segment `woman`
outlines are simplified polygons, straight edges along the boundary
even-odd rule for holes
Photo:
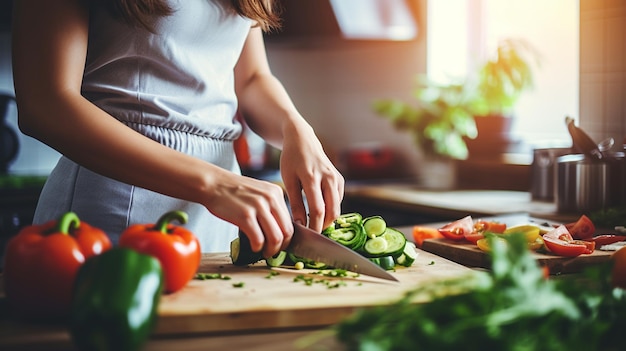
[[[253,248],[268,257],[287,247],[293,232],[292,218],[319,232],[340,214],[344,180],[325,154],[311,127],[295,108],[282,86],[269,70],[261,30],[272,28],[278,21],[268,0],[21,0],[14,3],[13,60],[14,80],[21,130],[59,151],[63,156],[51,174],[42,192],[35,216],[36,223],[56,218],[62,213],[72,209],[83,220],[106,231],[115,243],[122,230],[132,223],[152,223],[164,212],[176,209],[186,211],[191,219],[187,226],[199,237],[203,252],[226,251],[238,228],[249,237]],[[233,148],[233,141],[239,137],[242,128],[233,116],[241,112],[247,124],[270,144],[281,149],[281,173],[291,209],[290,215],[280,186],[240,175]]]

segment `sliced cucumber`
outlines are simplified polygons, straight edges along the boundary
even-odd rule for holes
[[[310,261],[311,260],[304,262],[304,264],[306,268],[315,269],[323,269],[328,267],[328,265],[322,262]]]
[[[408,267],[409,267],[413,264],[417,257],[418,253],[417,253],[415,244],[413,242],[407,241],[405,245],[405,247],[402,254],[396,258],[396,263],[403,266]]]
[[[373,257],[368,258],[369,260],[382,268],[386,270],[394,270],[395,268],[395,262],[392,256],[388,255],[387,256]]]
[[[363,220],[363,225],[365,232],[368,237],[373,238],[382,235],[385,231],[387,227],[385,220],[380,216],[373,216],[367,218]]]
[[[302,263],[304,267],[308,268],[317,269],[322,269],[327,267],[327,264],[320,262],[315,261],[297,256],[291,253],[288,253],[288,259],[295,264],[299,262],[301,262]]]
[[[258,262],[262,259],[262,252],[253,252],[250,245],[249,239],[242,233],[240,231],[238,237],[231,241],[230,246],[230,255],[233,265],[244,266]]]
[[[386,239],[382,237],[375,237],[366,241],[363,248],[366,254],[374,256],[384,254],[387,250],[389,245]]]
[[[268,258],[266,258],[266,264],[271,267],[277,267],[283,265],[286,260],[287,256],[287,252],[283,251],[278,252],[275,256]]]
[[[378,257],[371,257],[367,259],[371,260],[370,261],[379,266],[380,266],[380,258]]]
[[[381,237],[385,239],[388,243],[388,247],[386,253],[393,256],[402,254],[406,244],[407,240],[403,233],[393,228],[387,227],[387,228]]]
[[[379,257],[379,266],[384,269],[387,270],[394,270],[395,268],[395,262],[392,256],[390,255],[386,256],[383,256]]]
[[[303,258],[302,258],[291,253],[288,253],[288,259],[295,264],[296,263],[300,262],[304,263],[308,260]]]

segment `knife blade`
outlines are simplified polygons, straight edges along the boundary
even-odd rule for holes
[[[290,244],[286,250],[296,256],[327,264],[332,267],[387,280],[398,281],[398,279],[377,265],[353,250],[342,245],[327,237],[304,226],[294,222],[294,232]]]

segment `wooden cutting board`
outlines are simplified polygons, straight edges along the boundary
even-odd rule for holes
[[[336,279],[313,274],[316,270],[298,270],[288,267],[270,269],[263,261],[248,267],[239,267],[232,265],[228,254],[205,254],[198,272],[223,274],[231,280],[193,280],[184,288],[176,293],[163,296],[159,308],[159,317],[155,335],[165,335],[287,328],[327,326],[338,322],[360,307],[391,303],[402,297],[405,292],[433,281],[456,277],[470,273],[471,269],[419,249],[418,256],[412,267],[398,269],[392,273],[400,282],[388,282],[365,276]],[[300,274],[318,280],[330,280],[341,285],[331,288],[321,282],[308,285],[301,281],[294,281]],[[238,283],[243,283],[243,287],[234,287]],[[272,271],[279,274],[270,275]]]
[[[470,267],[489,268],[490,266],[487,254],[482,251],[474,244],[465,241],[457,242],[446,239],[429,239],[424,241],[421,249],[446,258],[454,262]],[[582,255],[574,258],[557,256],[547,253],[533,253],[540,265],[548,267],[551,274],[574,273],[579,272],[587,266],[604,262],[609,260],[614,251],[603,251],[596,249],[591,255]],[[487,220],[492,220],[506,224],[510,227],[528,224],[537,225],[548,228],[563,224],[562,222],[556,222],[542,218],[538,218],[525,213],[513,213],[503,215],[481,218]],[[439,228],[448,223],[440,222],[441,223],[421,224],[419,225],[432,228]],[[595,235],[604,234],[614,234],[614,232],[597,229]],[[405,233],[409,233],[413,227],[399,228]]]
[[[471,267],[489,268],[490,266],[487,254],[479,249],[475,244],[464,242],[457,242],[446,239],[428,239],[423,242],[422,249],[424,250],[446,258],[452,261]],[[574,273],[579,272],[586,267],[595,264],[605,262],[609,260],[614,251],[607,251],[595,250],[592,254],[575,257],[566,257],[558,256],[547,253],[533,253],[540,265],[549,267],[550,274]]]

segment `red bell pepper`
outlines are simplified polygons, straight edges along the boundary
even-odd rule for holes
[[[4,272],[5,292],[10,305],[18,315],[27,318],[46,319],[67,316],[71,302],[73,285],[78,269],[86,259],[110,249],[112,245],[106,233],[81,221],[75,213],[67,212],[58,219],[39,225],[32,225],[24,228],[7,243]]]
[[[137,224],[129,226],[120,237],[119,246],[131,248],[139,252],[156,257],[160,262],[163,269],[164,279],[164,289],[166,293],[172,293],[181,289],[193,278],[199,266],[201,257],[201,251],[199,241],[192,232],[181,226],[175,226],[169,223],[175,219],[182,224],[187,223],[188,217],[186,213],[181,211],[172,211],[166,213],[159,218],[156,224]]]

